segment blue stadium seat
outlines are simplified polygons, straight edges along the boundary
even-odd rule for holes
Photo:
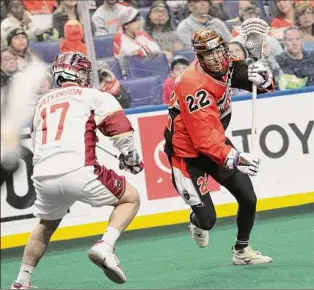
[[[31,51],[37,55],[43,60],[48,63],[52,63],[57,54],[59,53],[60,49],[60,42],[58,41],[46,41],[42,42],[32,42],[30,43],[30,47]]]
[[[131,79],[150,76],[156,75],[160,75],[162,78],[166,78],[169,72],[169,65],[166,57],[164,53],[157,54],[153,54],[145,57],[135,56],[126,56],[123,60],[126,71],[128,78],[133,78]]]
[[[114,74],[117,78],[117,79],[122,80],[123,78],[123,76],[120,64],[117,58],[113,57],[108,57],[103,59],[108,65],[110,69]]]
[[[163,80],[158,76],[150,76],[148,77],[144,77],[136,79],[121,80],[120,82],[123,87],[130,93],[131,97],[131,107],[136,107],[148,105],[157,105],[162,104]]]
[[[95,48],[96,58],[100,58],[111,57],[113,56],[113,39],[114,35],[106,35],[108,36],[99,37],[95,37],[94,40]]]
[[[179,56],[177,55],[183,56],[191,63],[195,58],[195,54],[193,50],[182,50],[178,51],[174,51],[174,56]]]

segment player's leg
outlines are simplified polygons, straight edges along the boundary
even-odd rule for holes
[[[40,219],[40,222],[32,232],[25,248],[21,268],[17,280],[12,285],[11,289],[25,289],[29,288],[32,273],[45,252],[51,237],[59,225],[62,219],[66,214],[69,207],[76,201],[70,198],[72,197],[67,197],[60,191],[59,182],[59,177],[44,177],[42,178],[34,178],[34,187],[36,191],[36,200],[34,204],[34,215]]]
[[[190,225],[189,225],[192,238],[198,246],[202,248],[207,246],[209,241],[209,230],[213,228],[216,222],[216,211],[209,193],[201,198],[202,203],[198,205],[191,206],[190,217]]]
[[[81,170],[84,174],[81,179],[86,178],[86,185],[83,189],[83,192],[79,199],[80,201],[88,203],[92,206],[97,207],[101,207],[105,205],[110,205],[114,207],[109,220],[108,226],[102,238],[90,249],[88,254],[91,261],[101,268],[109,279],[116,283],[120,284],[126,282],[126,277],[123,271],[119,265],[119,261],[114,253],[115,244],[124,231],[137,214],[140,204],[140,198],[138,193],[131,185],[126,182],[124,177],[117,174],[112,170],[108,170],[103,166],[95,169],[92,167],[87,167]]]
[[[231,194],[235,197],[238,203],[237,224],[238,230],[237,235],[237,239],[235,245],[235,249],[238,250],[245,248],[249,243],[250,234],[254,225],[256,210],[257,199],[255,194],[251,180],[248,176],[237,171],[220,183],[229,190]]]
[[[44,254],[50,241],[51,237],[60,224],[61,219],[55,220],[43,220],[41,219],[39,223],[34,230],[33,230],[25,247],[21,266],[20,271],[16,280],[11,287],[13,289],[26,289],[30,287],[31,277],[33,271],[37,265]]]
[[[103,269],[105,274],[109,279],[118,284],[126,283],[126,277],[122,269],[119,265],[120,263],[117,257],[114,253],[115,244],[127,227],[137,214],[140,204],[140,198],[138,193],[130,184],[126,183],[125,187],[125,191],[122,198],[115,204],[109,220],[108,226],[100,241],[97,242],[89,251],[88,255],[92,262]]]
[[[174,186],[186,203],[191,207],[190,218],[190,231],[193,239],[199,247],[203,247],[207,246],[209,239],[209,235],[208,231],[215,225],[216,219],[216,212],[207,187],[207,173],[199,165],[198,158],[182,158],[173,156],[170,160],[170,162],[172,169],[173,178],[172,178]]]
[[[238,203],[237,224],[238,228],[237,239],[235,244],[233,247],[233,263],[237,265],[256,264],[268,263],[272,261],[272,257],[264,256],[259,252],[254,250],[249,246],[249,242],[250,234],[252,230],[254,223],[255,219],[257,198],[256,197],[251,180],[248,176],[237,171],[220,183],[227,188],[236,199]]]
[[[112,227],[116,229],[121,232],[123,232],[135,217],[138,211],[140,204],[140,197],[136,189],[128,183],[126,182],[125,192],[122,197],[115,205],[110,217],[108,226],[106,233],[108,232],[108,228]],[[107,242],[113,246],[114,246],[115,242],[110,242],[109,236]],[[105,232],[104,237],[104,241],[107,236]]]

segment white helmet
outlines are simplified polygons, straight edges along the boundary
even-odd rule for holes
[[[92,72],[91,63],[86,56],[79,52],[67,52],[63,53],[59,53],[56,57],[53,63],[52,72],[57,85],[61,86],[62,82],[69,81],[77,83],[82,86],[87,87],[92,86]]]

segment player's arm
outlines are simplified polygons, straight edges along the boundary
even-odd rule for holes
[[[258,61],[248,66],[244,60],[233,60],[233,70],[231,86],[235,88],[243,89],[247,91],[252,91],[252,82],[256,83],[257,89],[258,94],[263,93],[270,92],[274,90],[274,79],[272,74],[269,68],[265,67],[262,62]]]
[[[241,153],[225,143],[226,138],[223,127],[220,121],[220,114],[216,102],[211,94],[203,89],[195,93],[195,95],[181,96],[180,108],[182,117],[195,149],[208,156],[219,165],[231,169],[237,169],[245,174],[256,175],[258,170],[259,158],[254,158],[251,154],[245,153]],[[176,86],[175,92],[178,96],[180,93]]]
[[[134,142],[133,133],[134,131],[131,124],[129,120],[126,116],[121,106],[115,98],[111,95],[107,93],[98,93],[98,97],[96,101],[95,111],[96,123],[97,127],[102,134],[108,137],[110,137],[113,142],[114,147],[118,149],[121,153],[119,157],[120,163],[120,169],[124,169],[134,174],[138,173],[143,170],[143,165],[141,161]]]

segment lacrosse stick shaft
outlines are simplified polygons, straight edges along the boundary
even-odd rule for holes
[[[251,153],[256,153],[256,148],[257,148],[256,144],[257,140],[257,134],[256,117],[257,110],[256,110],[257,92],[257,88],[256,84],[253,84],[252,89],[252,120],[251,139]]]
[[[253,61],[253,62],[263,58],[262,54],[263,42],[268,33],[269,33],[270,29],[269,25],[263,20],[258,18],[250,18],[242,23],[241,28],[241,35],[245,37],[245,47],[248,52],[249,56],[248,61],[247,59],[248,64]],[[257,109],[256,111],[257,93],[257,86],[253,83],[252,90],[252,118],[251,141],[251,152],[255,153],[257,146],[256,141],[257,143],[256,120],[256,115]]]
[[[119,160],[119,157],[111,152],[102,147],[101,145],[97,144],[96,146],[103,151],[109,155]]]

